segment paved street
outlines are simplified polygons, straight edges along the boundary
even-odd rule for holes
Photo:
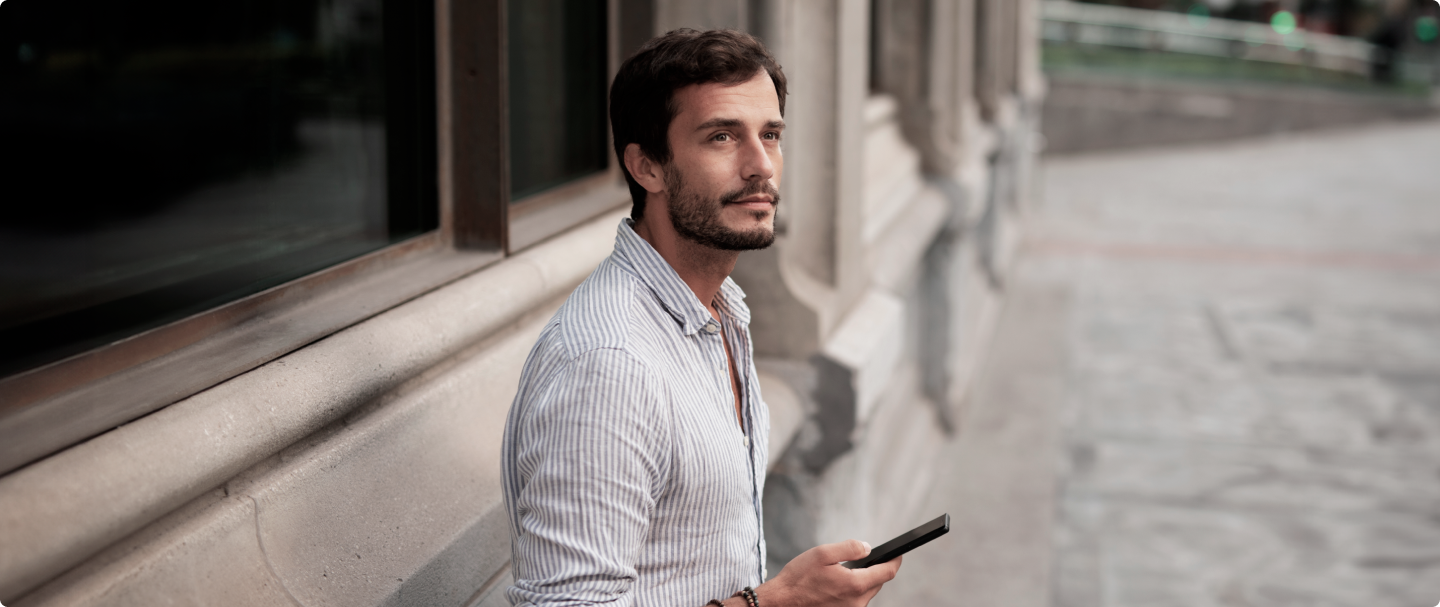
[[[981,606],[1142,607],[1433,606],[1440,597],[1440,122],[1401,124],[1220,144],[1062,157],[1046,162],[1043,195],[1033,210],[987,370],[966,412],[965,427],[944,464],[953,471],[931,496],[935,507],[961,513],[953,541],[921,549],[883,594],[884,603]]]

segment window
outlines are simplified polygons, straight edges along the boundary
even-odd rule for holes
[[[380,0],[240,0],[222,3],[163,0],[139,3],[93,1],[9,0],[1,20],[0,132],[12,156],[0,169],[6,212],[0,215],[0,376],[16,374],[205,311],[436,228],[432,11]]]
[[[0,172],[0,454],[1,474],[206,389],[629,201],[609,144],[605,97],[623,45],[636,48],[652,34],[651,0],[573,1],[448,0],[437,4],[404,0],[238,0],[224,4],[155,0],[140,5],[92,0],[5,0],[0,6],[0,130],[10,161]]]
[[[649,21],[648,12],[637,16],[631,8],[589,0],[507,0],[507,33],[510,235],[510,249],[516,251],[629,200],[610,146],[607,109],[608,84],[619,62],[617,38],[620,18]]]
[[[445,247],[437,174],[435,6],[401,0],[239,0],[222,4],[159,0],[139,4],[83,0],[9,0],[0,5],[0,136],[8,150],[0,177],[0,426],[0,474],[226,380],[497,258],[497,252],[463,254]]]
[[[604,4],[587,0],[509,0],[508,22],[511,200],[517,200],[578,178],[607,170],[611,153],[607,148],[606,100],[608,67],[606,12]]]

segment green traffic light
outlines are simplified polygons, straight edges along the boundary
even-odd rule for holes
[[[1277,33],[1281,35],[1287,35],[1295,31],[1297,27],[1297,21],[1293,13],[1284,10],[1276,12],[1272,17],[1271,22],[1272,29]]]
[[[1415,25],[1415,36],[1422,42],[1428,43],[1433,41],[1440,37],[1440,24],[1435,17],[1429,16],[1423,16],[1416,20]]]

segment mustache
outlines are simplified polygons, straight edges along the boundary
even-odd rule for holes
[[[769,195],[772,199],[772,206],[777,206],[780,202],[780,195],[777,188],[768,181],[762,180],[753,182],[743,189],[723,195],[719,200],[722,205],[735,203],[743,198],[759,194],[764,194]]]

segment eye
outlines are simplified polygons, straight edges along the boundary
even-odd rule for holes
[[[727,133],[720,133],[713,136],[711,140],[721,142],[730,140],[730,135]]]
[[[764,133],[764,137],[768,140],[780,140],[780,132],[770,132]]]

